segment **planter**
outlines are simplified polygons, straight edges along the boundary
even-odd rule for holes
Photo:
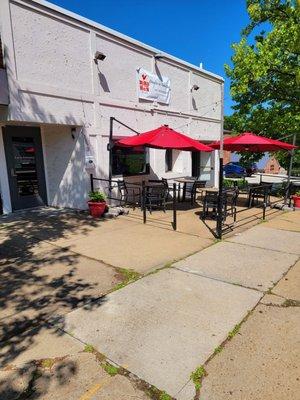
[[[106,208],[106,203],[105,201],[101,202],[98,202],[88,201],[88,203],[90,214],[93,218],[98,218],[102,216]]]
[[[294,207],[296,208],[300,208],[300,196],[296,195],[293,195],[292,198],[294,202]]]

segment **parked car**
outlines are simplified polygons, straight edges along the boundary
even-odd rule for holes
[[[228,162],[223,168],[225,175],[226,178],[239,177],[245,177],[247,174],[246,169],[237,162]]]

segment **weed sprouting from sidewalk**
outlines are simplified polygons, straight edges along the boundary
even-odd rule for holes
[[[282,305],[282,307],[300,307],[300,301],[290,299],[286,299]]]
[[[219,346],[214,349],[214,353],[213,354],[215,355],[221,352],[223,348],[221,345]]]
[[[119,268],[117,268],[118,273],[121,275],[122,275],[122,282],[121,282],[114,286],[111,292],[113,292],[120,289],[137,280],[140,279],[141,275],[137,272],[131,269]]]
[[[241,327],[241,323],[236,325],[235,326],[228,334],[228,338],[231,339],[238,333]]]
[[[167,392],[162,392],[159,397],[159,400],[172,400],[171,396],[166,393]]]
[[[111,376],[114,376],[118,374],[119,372],[119,368],[113,365],[106,361],[102,363],[101,364],[102,368]]]
[[[94,353],[95,349],[94,348],[91,344],[86,344],[83,351],[86,352],[90,353]]]
[[[43,359],[40,363],[41,368],[46,369],[51,369],[57,361],[57,360],[49,358],[50,359]]]
[[[197,393],[200,391],[202,381],[203,377],[207,375],[205,368],[202,365],[198,367],[197,366],[196,370],[191,373],[190,377],[193,382]]]

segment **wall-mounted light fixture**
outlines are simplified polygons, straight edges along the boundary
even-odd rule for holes
[[[199,90],[199,86],[195,84],[193,86],[192,84],[191,91],[195,91]]]
[[[162,53],[158,53],[154,55],[155,60],[157,60],[161,59],[165,57]]]
[[[101,61],[105,61],[103,60],[107,57],[106,56],[104,53],[97,51],[96,51],[94,56],[94,60],[97,65],[99,60]]]

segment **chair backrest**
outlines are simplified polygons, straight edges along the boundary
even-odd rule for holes
[[[258,198],[266,200],[270,194],[271,188],[271,186],[269,185],[262,185],[252,188],[251,193],[252,198]]]
[[[226,200],[227,204],[235,206],[236,205],[239,193],[239,191],[237,188],[232,190],[227,190],[224,192],[226,196]]]
[[[218,201],[218,192],[213,192],[207,191],[205,194],[204,201],[211,203],[213,202],[217,203]]]
[[[126,182],[123,180],[118,180],[117,183],[118,188],[119,192],[124,193],[128,193],[128,188],[127,190]]]
[[[205,188],[206,186],[206,182],[208,181],[202,181],[196,180],[193,184],[193,189],[196,190],[198,188]]]
[[[162,182],[167,189],[169,188],[168,181],[166,178],[162,178]]]
[[[166,196],[168,188],[163,184],[159,185],[157,185],[149,186],[147,188],[147,194],[151,196],[156,196],[162,198]]]

